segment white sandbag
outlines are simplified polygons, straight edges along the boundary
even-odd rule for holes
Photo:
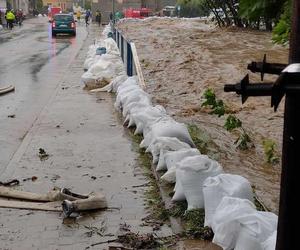
[[[275,250],[277,237],[277,231],[278,230],[274,231],[272,235],[268,238],[267,239],[267,240],[262,243],[262,249],[265,250]]]
[[[200,155],[201,153],[197,150],[199,149],[187,149],[186,148],[187,153],[182,153],[183,158],[180,160],[175,159],[180,156],[180,154],[176,154],[176,158],[170,157],[165,158],[166,163],[167,171],[164,175],[161,176],[161,180],[166,182],[169,183],[175,183],[176,181],[176,170],[180,165],[180,161],[190,156]],[[185,151],[185,149],[183,150],[180,151]],[[177,152],[179,151],[175,151],[174,153]],[[173,153],[174,152],[171,152],[169,153]]]
[[[149,104],[151,103],[151,99],[149,95],[144,90],[140,89],[138,91],[134,92],[133,92],[126,97],[128,98],[124,98],[122,102],[122,105],[123,109],[127,109],[131,103],[134,103],[145,102]]]
[[[138,84],[138,78],[135,76],[131,76],[133,77],[128,77],[126,81],[122,83],[117,86],[114,86],[115,91],[117,94],[117,95],[125,89],[132,85],[135,85],[135,87],[139,87]]]
[[[224,249],[222,250],[230,250],[234,249],[237,239],[240,228],[240,225],[236,218],[249,214],[254,213],[256,209],[253,203],[246,199],[242,199],[233,197],[229,197],[225,196],[221,201],[215,212],[214,216],[212,220],[212,229],[214,233],[214,237],[212,242],[218,245]]]
[[[143,133],[145,127],[146,127],[153,124],[154,123],[159,119],[167,116],[165,109],[159,105],[154,106],[156,107],[150,106],[151,102],[151,101],[147,99],[143,99],[145,100],[140,101],[138,105],[135,106],[137,106],[143,104],[144,108],[136,110],[130,107],[127,108],[131,109],[129,113],[130,113],[130,120],[134,120],[133,121],[136,125],[136,127],[135,134],[139,134]],[[144,105],[147,104],[149,105]]]
[[[177,181],[174,188],[175,193],[174,194],[171,200],[174,201],[182,201],[186,200],[186,196],[185,195],[181,184],[180,181]]]
[[[188,210],[202,208],[204,208],[203,185],[204,182],[207,177],[215,176],[221,174],[223,170],[220,164],[216,161],[211,159],[205,155],[198,155],[194,156],[190,156],[185,158],[177,164],[180,164],[176,170],[176,181],[181,183],[188,205]]]
[[[109,24],[107,25],[106,25],[102,32],[102,35],[106,38],[109,32],[111,32],[111,28]]]
[[[175,137],[181,141],[186,143],[195,148],[195,145],[192,140],[185,124],[174,121],[173,119],[168,118],[166,119],[162,119],[156,123],[152,124],[144,134],[144,140],[141,142],[140,147],[148,147],[155,138],[160,137]]]
[[[203,190],[205,209],[205,221],[204,225],[211,227],[211,221],[218,205],[219,205],[223,197],[227,196],[240,198],[243,199],[247,199],[253,202],[253,194],[250,182],[245,178],[241,176],[237,175],[227,174],[222,174],[212,177],[208,177],[205,181],[203,185]]]
[[[136,114],[143,113],[143,110],[145,110],[145,112],[148,112],[144,109],[149,108],[152,108],[152,103],[149,98],[144,98],[146,99],[141,99],[137,102],[134,102],[129,104],[125,106],[123,106],[123,110],[122,113],[123,117],[128,117],[128,119],[133,119],[135,118],[131,115]]]
[[[235,250],[251,250],[255,249],[259,250],[263,250],[262,243],[268,239],[274,232],[277,228],[277,223],[278,217],[273,213],[256,211],[255,213],[246,215],[237,219],[241,226],[241,229],[238,234],[237,241],[235,246]]]
[[[81,79],[84,84],[88,86],[89,85],[101,87],[103,87],[103,85],[106,85],[112,81],[112,79],[123,72],[124,72],[124,67],[122,63],[119,59],[115,60],[116,58],[113,61],[111,54],[110,56],[102,55],[98,61],[89,68],[89,70],[82,75]]]
[[[121,74],[121,75],[116,76],[109,84],[101,88],[94,89],[89,92],[115,92],[114,87],[115,86],[120,84],[124,82],[128,78],[126,74],[124,73],[126,72],[122,73]]]
[[[137,86],[129,86],[129,87],[124,90],[124,89],[120,92],[118,94],[116,99],[115,106],[117,110],[122,110],[124,105],[128,105],[131,102],[137,101],[141,99],[142,98],[148,98],[150,101],[150,99],[147,93],[145,93],[142,89]]]
[[[105,46],[104,46],[106,49],[108,54],[117,55],[121,54],[119,52],[119,50],[116,43],[113,38],[106,38],[104,41]]]
[[[260,249],[261,244],[271,236],[277,228],[277,222],[278,218],[275,214],[268,212],[261,212],[257,211],[253,203],[249,201],[249,200],[231,197],[224,197],[219,205],[213,218],[212,227],[214,234],[213,242],[225,249],[231,250],[232,249],[245,250],[256,249]]]
[[[175,137],[156,137],[151,143],[146,150],[146,152],[150,152],[152,154],[153,158],[153,162],[155,165],[158,161],[159,155],[162,149],[163,150],[167,150],[172,151],[181,149],[186,148],[190,148],[190,145],[181,141]]]
[[[175,167],[175,163],[176,164],[186,157],[190,156],[199,155],[200,155],[200,153],[198,149],[194,148],[190,148],[188,149],[180,149],[176,151],[167,151],[162,154],[160,154],[160,156],[158,164],[156,170],[167,170],[173,167]]]

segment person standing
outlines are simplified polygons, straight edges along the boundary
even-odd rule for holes
[[[98,9],[96,12],[96,21],[100,27],[101,24],[101,13]]]
[[[80,23],[81,13],[81,12],[79,9],[76,13],[76,17],[79,24]]]
[[[86,11],[85,20],[86,26],[90,25],[89,24],[89,18],[91,17],[91,13],[89,9]]]
[[[13,27],[13,23],[15,19],[15,16],[11,10],[9,10],[6,14],[6,19],[8,28],[12,29]]]

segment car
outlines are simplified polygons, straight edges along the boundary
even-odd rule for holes
[[[66,33],[76,36],[76,22],[74,19],[73,15],[67,14],[57,14],[55,15],[54,15],[51,26],[52,26],[52,36],[56,36],[59,33]]]

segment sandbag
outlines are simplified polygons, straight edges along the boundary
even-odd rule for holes
[[[204,208],[203,185],[204,182],[207,177],[215,176],[223,173],[223,169],[220,164],[216,161],[211,159],[205,155],[195,155],[197,156],[192,156],[184,158],[179,164],[178,168],[176,170],[176,182],[180,182],[188,204],[188,210],[195,209]]]
[[[211,221],[213,217],[217,207],[220,203],[223,197],[227,196],[240,198],[243,199],[247,199],[253,203],[253,194],[250,182],[245,178],[241,176],[237,175],[227,174],[221,174],[213,177],[208,177],[205,181],[203,185],[203,190],[205,209],[205,221],[204,225],[211,227]]]
[[[248,250],[253,249],[254,245],[259,250],[259,246],[274,233],[277,228],[277,217],[275,214],[268,212],[261,212],[257,211],[253,203],[246,199],[242,199],[234,197],[224,197],[218,207],[212,221],[212,227],[214,234],[213,242],[226,250],[236,249],[241,250]]]
[[[90,67],[88,71],[83,74],[81,78],[82,82],[87,86],[90,86],[94,88],[97,87],[102,87],[106,85],[111,82],[113,78],[120,74],[124,72],[124,67],[121,61],[118,57],[110,55],[102,55],[98,61]]]
[[[234,219],[242,216],[253,213],[256,211],[254,204],[249,200],[232,197],[225,196],[221,201],[217,208],[213,218],[212,219],[212,229],[214,233],[214,237],[212,242],[220,246],[225,250],[230,250],[234,249],[238,235],[238,231],[240,230],[240,224]]]
[[[274,232],[277,228],[277,223],[278,217],[273,213],[256,211],[255,213],[246,215],[238,219],[238,221],[241,225],[241,229],[238,234],[237,241],[235,246],[235,250],[251,250],[255,249],[259,250],[263,250],[262,243],[268,239]]]
[[[200,153],[198,149],[193,148],[190,148],[186,149],[181,149],[174,151],[166,151],[161,154],[160,155],[156,170],[158,171],[161,170],[168,170],[175,166],[175,164],[176,164],[186,157],[190,156],[199,155],[200,155]],[[175,176],[175,171],[174,174]]]
[[[160,137],[175,137],[181,141],[186,143],[195,148],[195,145],[191,138],[187,128],[185,124],[177,122],[170,118],[165,117],[167,118],[166,119],[162,119],[156,123],[152,124],[146,131],[145,129],[144,138],[142,142],[141,141],[140,147],[144,148],[149,146],[155,138]]]
[[[121,54],[119,52],[119,50],[116,43],[113,38],[106,38],[104,41],[105,46],[104,46],[106,49],[108,54],[117,55]]]
[[[277,237],[277,229],[276,232],[275,230],[271,236],[267,238],[267,240],[262,243],[262,249],[265,250],[275,250]]]
[[[174,194],[171,200],[176,202],[177,201],[182,201],[186,200],[186,196],[185,195],[180,181],[177,181],[174,188],[175,193]]]
[[[153,164],[156,164],[158,161],[159,156],[161,151],[163,150],[167,150],[172,151],[181,149],[186,148],[190,148],[190,145],[181,141],[178,139],[174,137],[156,137],[151,143],[146,150],[147,154],[149,152],[152,154],[153,158]]]
[[[123,90],[119,92],[116,99],[115,106],[117,110],[122,110],[124,105],[128,104],[132,102],[141,100],[141,98],[147,98],[150,102],[150,98],[148,94],[142,90],[139,86],[134,86],[128,86],[128,88],[124,88]]]
[[[109,84],[101,88],[99,88],[91,90],[91,92],[115,92],[116,90],[116,86],[118,86],[122,83],[126,81],[128,77],[124,71],[124,74],[122,73],[114,78]]]

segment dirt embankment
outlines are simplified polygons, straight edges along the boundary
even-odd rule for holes
[[[234,29],[219,29],[198,19],[149,18],[145,20],[127,20],[118,24],[118,28],[123,31],[127,38],[135,42],[147,86],[147,90],[153,97],[153,102],[163,105],[176,120],[187,123],[192,123],[205,130],[218,147],[218,152],[214,156],[223,166],[226,172],[240,174],[249,179],[254,186],[257,194],[271,211],[278,213],[280,172],[280,164],[274,165],[266,164],[262,143],[263,139],[271,139],[275,141],[280,156],[283,125],[283,100],[276,114],[270,106],[270,97],[249,98],[243,106],[240,97],[233,93],[224,93],[223,88],[224,84],[235,83],[241,80],[246,73],[250,73],[250,82],[260,82],[260,74],[252,74],[246,70],[247,64],[253,61],[260,61],[266,52],[268,62],[287,63],[288,55],[288,49],[271,43],[271,33],[264,32]],[[206,109],[201,108],[203,92],[208,88],[213,88],[218,99],[223,100],[226,105],[242,121],[243,125],[256,147],[243,151],[237,149],[234,143],[237,138],[236,133],[226,131],[223,126],[227,115],[220,117],[208,113]],[[273,76],[266,76],[265,81],[275,80]]]

